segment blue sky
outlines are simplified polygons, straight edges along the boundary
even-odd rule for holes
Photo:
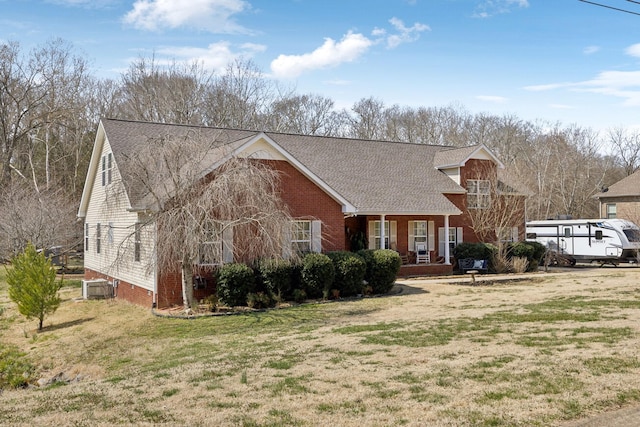
[[[207,68],[221,73],[229,61],[239,57],[251,59],[273,80],[300,93],[315,93],[334,99],[337,108],[347,108],[361,98],[373,96],[389,106],[459,106],[471,113],[510,114],[529,121],[544,120],[568,125],[575,124],[602,132],[615,127],[640,128],[640,16],[600,7],[577,0],[126,0],[0,0],[0,41],[19,41],[24,52],[56,36],[70,42],[80,51],[85,53],[96,76],[117,78],[133,59],[154,54],[157,60],[201,61]],[[593,0],[601,3],[640,14],[640,4],[626,0]]]

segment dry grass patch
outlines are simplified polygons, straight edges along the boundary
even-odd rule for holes
[[[19,317],[9,302],[2,302],[7,289],[0,282],[0,304],[6,307],[0,318],[1,343],[23,352],[34,368],[36,380],[63,373],[78,380],[25,389],[4,389],[0,395],[0,425],[111,425],[116,424],[286,426],[339,425],[348,426],[437,425],[551,425],[640,402],[640,363],[634,349],[639,348],[640,292],[636,289],[640,270],[635,268],[601,269],[558,275],[539,275],[531,280],[474,287],[435,282],[405,281],[402,285],[411,290],[393,296],[304,306],[235,316],[181,320],[154,317],[147,309],[114,301],[77,301],[80,291],[77,287],[64,288],[65,303],[47,320],[44,332],[36,333],[34,324]]]

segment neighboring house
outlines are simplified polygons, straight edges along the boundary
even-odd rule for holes
[[[167,306],[182,303],[180,281],[152,268],[154,235],[143,235],[138,228],[152,205],[135,188],[135,183],[122,183],[117,163],[149,137],[183,134],[196,128],[203,137],[226,141],[229,155],[259,159],[279,172],[282,199],[295,220],[292,247],[317,252],[356,249],[363,244],[370,248],[390,248],[398,251],[409,264],[402,267],[400,275],[448,274],[452,272],[452,248],[461,242],[478,240],[469,224],[469,210],[486,208],[489,195],[489,179],[505,166],[484,145],[461,148],[429,145],[198,127],[105,119],[99,124],[78,215],[85,223],[85,279],[105,278],[114,284],[117,296],[143,305]],[[223,236],[224,262],[234,262],[233,233]],[[524,234],[524,211],[520,219],[510,227],[510,238],[516,240]],[[415,264],[415,252],[418,246],[427,247],[428,263]],[[127,254],[125,262],[114,262],[118,255]],[[204,289],[196,298],[207,295]]]
[[[617,218],[626,219],[636,223],[640,223],[640,170],[613,184],[601,192],[594,195],[594,198],[598,199],[599,203],[599,207],[600,217],[610,219]]]

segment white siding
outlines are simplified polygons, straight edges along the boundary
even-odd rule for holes
[[[442,173],[443,172],[459,185],[460,185],[461,182],[460,169],[459,167],[454,167],[456,168],[442,169]]]
[[[139,220],[138,214],[128,211],[130,205],[123,188],[115,159],[111,185],[102,186],[101,161],[92,184],[92,190],[87,209],[85,223],[89,225],[89,245],[84,258],[85,267],[149,290],[154,291],[154,273],[148,268],[153,257],[153,230],[142,230],[142,242],[141,258],[139,262],[134,261],[134,237],[135,225]],[[101,226],[101,252],[96,254],[96,226],[99,222]],[[111,152],[110,144],[105,140],[99,158]],[[109,225],[112,227],[113,242],[109,241]]]

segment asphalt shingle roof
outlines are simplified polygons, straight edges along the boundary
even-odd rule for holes
[[[593,196],[599,198],[633,196],[640,196],[640,170],[632,174],[611,185],[606,192],[601,192]]]
[[[448,147],[395,142],[299,135],[265,132],[266,136],[297,160],[302,165],[356,208],[357,213],[418,214],[460,214],[459,209],[445,197],[445,193],[465,193],[464,189],[433,165],[440,161],[458,158],[466,153],[466,149],[452,149]],[[148,139],[168,135],[180,136],[196,131],[200,136],[217,140],[224,144],[239,145],[263,134],[255,131],[239,130],[103,119],[102,124],[116,160],[133,152]],[[139,194],[134,183],[125,183],[132,205],[143,203],[145,194]],[[471,153],[476,147],[469,147]]]

